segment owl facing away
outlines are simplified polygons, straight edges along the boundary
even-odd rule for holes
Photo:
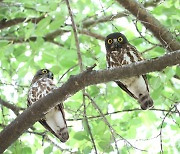
[[[59,104],[46,113],[45,117],[40,120],[39,122],[48,130],[59,139],[60,139],[61,142],[65,142],[68,140],[69,136],[68,130],[65,118],[64,108],[62,103]],[[42,69],[38,71],[37,71],[31,83],[30,90],[29,88],[27,102],[29,106],[36,102],[37,101],[41,98],[45,96],[57,87],[55,85],[53,82],[53,73],[47,69]]]
[[[123,34],[116,32],[118,33],[113,33],[108,35],[105,40],[106,53],[106,57],[108,68],[112,68],[117,67],[124,65],[134,63],[143,60],[142,58],[135,47],[130,44],[127,39]],[[145,110],[153,106],[153,101],[150,96],[149,93],[149,89],[146,77],[146,75],[139,75],[141,76],[136,76],[119,80],[115,81],[119,87],[129,94],[132,97],[138,100],[139,103],[141,107],[141,109]]]

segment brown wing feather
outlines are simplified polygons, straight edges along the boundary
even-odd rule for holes
[[[137,99],[137,97],[127,89],[127,88],[123,83],[119,81],[115,81],[118,86],[128,94],[132,97],[136,99]]]
[[[143,78],[146,84],[147,90],[149,93],[148,81],[147,80],[147,76],[146,75],[142,75]]]
[[[58,138],[59,138],[55,132],[51,129],[51,126],[50,128],[48,124],[47,124],[45,119],[41,119],[39,122],[48,130],[54,135]],[[62,103],[60,104],[59,104],[55,107],[58,107],[59,111],[62,113],[63,117],[63,118],[66,124],[65,116],[63,108],[64,110],[64,107]],[[67,123],[66,126],[67,128]]]
[[[132,97],[136,99],[139,99],[132,93],[131,93],[123,83],[119,81],[115,81],[118,86],[128,94]],[[142,75],[142,76],[145,81],[146,85],[147,85],[149,85],[147,83],[147,79],[146,75]],[[147,87],[148,92],[149,90],[148,86]]]

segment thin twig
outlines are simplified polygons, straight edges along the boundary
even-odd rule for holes
[[[126,11],[122,12],[120,12],[116,14],[112,14],[107,16],[103,16],[97,19],[89,19],[87,20],[82,22],[84,28],[86,28],[94,25],[100,23],[109,22],[115,19],[127,16],[130,14]],[[97,16],[98,15],[94,16],[97,17]],[[104,10],[103,11],[104,13]]]
[[[60,82],[65,75],[77,66],[77,64],[71,67],[59,78],[58,83],[60,83]]]
[[[116,139],[113,131],[112,127],[106,118],[101,110],[95,102],[89,95],[89,94],[86,93],[85,96],[90,100],[93,105],[98,111],[103,119],[105,123],[109,128],[110,131],[115,144],[115,148],[116,148],[118,154],[119,154],[119,152]]]
[[[90,126],[88,120],[86,110],[85,96],[85,94],[83,94],[83,101],[84,111],[84,115],[87,126],[90,136],[90,137],[92,141],[93,146],[96,154],[97,154],[97,150],[96,146],[93,135],[92,134]]]
[[[41,132],[31,131],[27,130],[26,133],[38,135],[42,137],[43,139],[44,140],[45,140],[51,144],[59,149],[59,150],[68,152],[72,153],[74,152],[72,152],[68,149],[64,149],[57,144],[53,141],[46,135],[47,131]]]
[[[69,14],[71,18],[72,26],[74,34],[76,45],[77,51],[78,61],[80,68],[81,73],[83,71],[83,67],[81,54],[80,49],[78,37],[76,24],[75,24],[72,12],[70,7],[69,0],[66,0],[66,3],[68,8]],[[85,97],[84,93],[85,95],[85,89],[86,88],[82,89],[83,95],[83,101],[84,111],[84,115],[88,129],[91,139],[95,152],[96,153],[97,153],[97,149],[95,143],[91,130],[91,129],[88,122],[86,111]]]
[[[5,125],[0,123],[0,127],[5,128],[7,126]]]
[[[129,145],[133,148],[140,151],[147,152],[147,150],[141,149],[138,148],[133,145],[127,140],[119,134],[117,132],[116,134]]]
[[[106,123],[108,127],[109,127],[113,134],[112,136],[114,137],[114,133],[116,133],[116,135],[117,135],[128,144],[133,148],[141,151],[145,151],[146,153],[146,150],[140,149],[134,146],[127,140],[116,132],[111,126],[105,117],[102,112],[92,98],[87,94],[85,95],[90,99],[92,104],[97,108],[95,109],[99,109],[98,110]],[[115,146],[117,146],[117,144],[115,141]],[[118,147],[116,147],[117,149],[117,153],[118,151]]]
[[[25,88],[29,88],[29,86],[23,85],[14,84],[10,83],[2,82],[0,80],[0,84],[3,85],[7,85],[12,86],[16,89],[19,89],[15,87],[19,87],[23,89]]]
[[[163,149],[162,136],[162,130],[164,122],[166,118],[170,113],[176,106],[178,104],[174,104],[169,110],[164,117],[161,124],[160,131],[159,136],[160,134],[160,146],[161,148],[160,153],[163,153]]]
[[[154,45],[153,46],[149,48],[144,50],[144,51],[141,52],[141,54],[143,54],[157,47],[158,46]]]
[[[140,36],[141,36],[141,38],[143,38],[147,42],[150,44],[154,46],[159,46],[162,47],[162,45],[158,44],[149,41],[149,40],[144,37],[138,28],[137,23],[138,22],[138,17],[136,18],[136,20],[133,22],[135,26],[136,29]],[[138,15],[137,15],[138,16]]]
[[[128,109],[124,110],[116,111],[110,113],[106,112],[108,113],[103,113],[104,116],[107,116],[120,113],[129,112],[133,112],[138,111],[143,112],[142,109],[134,108],[136,109]],[[149,109],[150,111],[165,112],[169,112],[169,110],[159,109],[151,108],[153,109]],[[90,116],[86,118],[91,119],[101,118],[101,115],[97,115],[95,116]],[[82,118],[79,118],[75,119],[67,119],[67,121],[82,120],[84,119]],[[178,111],[171,111],[171,113],[178,113]]]
[[[90,30],[80,29],[82,30],[78,30],[80,34],[83,34],[97,39],[104,41],[105,39],[105,37],[99,34],[89,31]]]
[[[22,108],[18,107],[13,104],[11,104],[5,101],[0,98],[0,104],[12,110],[15,114],[15,115],[19,115],[19,111],[21,110],[25,110]]]
[[[78,60],[80,68],[81,73],[83,71],[82,58],[81,56],[79,42],[78,37],[76,24],[75,24],[73,16],[70,5],[69,0],[66,0],[66,3],[68,8],[69,14],[71,18],[72,26],[74,34],[76,46],[77,50]]]

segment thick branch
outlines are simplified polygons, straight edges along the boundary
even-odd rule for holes
[[[141,21],[144,26],[151,31],[156,38],[160,41],[162,45],[170,51],[175,51],[180,49],[180,44],[166,28],[155,18],[148,12],[146,10],[143,6],[144,5],[139,4],[137,1],[133,0],[117,0],[118,2],[134,15],[137,19]]]
[[[58,102],[62,102],[64,101],[69,97],[73,95],[87,86],[116,80],[133,76],[144,74],[149,72],[161,70],[169,66],[175,65],[180,63],[180,49],[179,51],[173,52],[165,55],[161,57],[150,60],[147,60],[129,65],[126,65],[122,67],[110,69],[108,70],[103,70],[95,71],[87,70],[75,76],[71,76],[69,80],[60,87],[56,89],[51,93],[39,100],[21,114],[11,123],[0,133],[0,153],[1,153],[7,148],[24,132],[43,116],[50,109],[54,106],[58,104]],[[4,142],[4,139],[6,139],[6,142]]]
[[[30,22],[31,21],[33,23],[37,23],[42,19],[45,17],[43,16],[36,18],[29,18],[31,19],[23,18],[17,18],[13,19],[6,21],[8,20],[1,20],[0,23],[0,29],[2,29],[16,25],[23,22]]]

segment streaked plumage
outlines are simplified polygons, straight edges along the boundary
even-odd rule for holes
[[[59,138],[61,142],[65,142],[67,141],[69,137],[68,130],[65,118],[64,109],[63,104],[58,104],[57,106],[53,108],[46,114],[44,118],[39,121],[42,125],[58,138]],[[51,72],[47,69],[42,69],[37,72],[32,81],[30,88],[28,92],[28,106],[30,106],[41,98],[45,96],[49,93],[54,89],[56,88],[56,87],[53,82],[53,73]]]
[[[119,33],[112,33],[107,36],[105,40],[105,44],[107,53],[106,56],[108,67],[109,68],[118,67],[123,65],[132,63],[143,60],[139,53],[138,52],[135,47],[130,44],[127,39],[123,34]],[[149,90],[147,82],[146,75],[140,75],[142,76],[137,76],[126,79],[123,79],[119,81],[115,81],[119,87],[123,89],[125,91],[132,97],[136,99],[137,99],[140,104],[140,105],[143,110],[148,109],[148,108],[153,106],[153,101],[150,96],[149,94]]]

